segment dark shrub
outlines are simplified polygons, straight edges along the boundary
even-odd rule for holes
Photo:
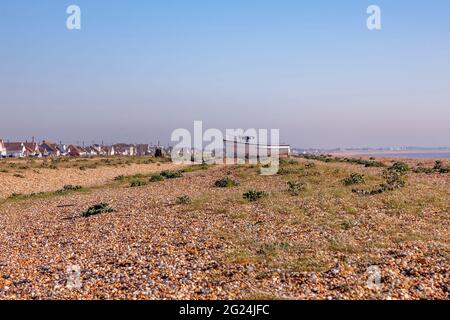
[[[86,211],[82,212],[81,216],[84,217],[88,217],[104,213],[109,213],[114,211],[108,204],[104,203],[100,203],[93,206],[89,207]]]
[[[183,175],[181,171],[177,171],[165,170],[160,173],[161,176],[167,179],[171,179],[183,177]]]
[[[237,186],[239,185],[239,182],[228,177],[215,181],[214,186],[220,188],[225,188]]]
[[[351,175],[343,180],[343,184],[347,186],[353,185],[356,184],[361,184],[365,182],[364,177],[364,176],[358,173],[352,173]]]
[[[130,183],[130,187],[138,187],[147,185],[147,182],[143,180],[139,179],[133,179]]]
[[[262,191],[259,191],[251,190],[243,194],[243,198],[251,202],[257,201],[259,199],[267,196],[268,195],[266,192]]]
[[[389,169],[390,171],[394,171],[400,173],[400,174],[404,174],[408,172],[409,171],[409,167],[406,163],[402,162],[395,162]]]
[[[303,182],[295,181],[289,181],[288,183],[287,181],[288,187],[288,192],[293,196],[298,196],[304,189],[305,191],[306,186]]]
[[[69,185],[65,185],[63,188],[55,192],[58,193],[65,193],[73,191],[76,191],[82,189],[82,187],[80,186]]]
[[[63,190],[67,191],[71,191],[78,190],[82,188],[81,186],[77,186],[76,184],[76,186],[72,185],[65,185],[63,188]]]
[[[438,160],[437,160],[433,168],[436,171],[440,173],[446,173],[450,172],[450,168],[445,166],[444,165],[442,161]]]
[[[384,179],[385,179],[385,183],[381,185],[387,190],[392,190],[406,186],[405,185],[405,181],[403,177],[401,176],[404,175],[400,172],[395,170],[391,170],[387,169],[389,170],[384,170],[382,174]]]
[[[190,197],[186,195],[182,195],[184,196],[177,197],[176,203],[179,204],[190,204],[192,202]]]
[[[116,181],[122,181],[126,178],[125,177],[124,175],[121,175],[117,176],[113,179]]]
[[[157,174],[153,175],[149,178],[150,183],[151,182],[157,182],[165,180],[163,179],[165,178],[161,175]]]
[[[441,160],[437,160],[433,168],[425,167],[423,167],[423,164],[419,164],[413,171],[416,173],[424,173],[428,174],[437,173],[442,173],[444,174],[450,172],[450,167],[446,167]]]
[[[380,194],[387,191],[392,191],[404,187],[406,183],[403,174],[390,168],[386,169],[382,172],[383,179],[384,177],[385,182],[381,184],[377,187],[372,189],[367,190],[359,189],[353,189],[352,192],[362,195],[373,195]]]
[[[420,173],[431,174],[435,172],[436,171],[432,168],[429,168],[421,166],[419,166],[413,169],[415,170],[412,170],[416,173]]]
[[[380,162],[374,161],[361,160],[359,161],[358,162],[358,163],[364,165],[366,167],[384,167],[384,164]]]

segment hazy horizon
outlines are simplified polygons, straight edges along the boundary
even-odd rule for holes
[[[450,147],[450,4],[449,0],[423,1],[384,1],[349,0],[344,3],[328,0],[310,2],[290,1],[164,1],[22,1],[5,0],[0,5],[0,139],[18,140],[43,139],[73,143],[105,142],[168,143],[173,130],[179,128],[193,129],[194,120],[202,120],[205,128],[278,128],[283,142],[298,148],[373,147],[407,146],[430,147]],[[380,5],[382,12],[382,31],[369,31],[366,27],[366,8],[372,4]],[[71,3],[81,7],[82,29],[70,31],[66,28],[66,9]]]

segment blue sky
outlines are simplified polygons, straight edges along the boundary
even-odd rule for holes
[[[14,140],[35,137],[69,142],[86,141],[168,142],[172,131],[177,128],[192,128],[194,120],[203,120],[206,128],[280,128],[282,140],[298,147],[427,146],[450,146],[450,2],[446,0],[420,1],[384,1],[346,0],[291,1],[237,0],[218,1],[196,0],[110,1],[1,0],[0,8],[0,138]],[[80,5],[82,13],[82,30],[70,32],[66,27],[66,7],[72,4]],[[380,5],[382,12],[382,31],[369,31],[366,27],[366,8],[372,4]]]

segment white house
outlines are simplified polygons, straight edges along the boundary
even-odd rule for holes
[[[100,156],[99,155],[99,153],[97,149],[93,146],[89,146],[85,148],[84,148],[86,152],[86,155],[90,157]]]
[[[50,143],[44,140],[40,146],[39,147],[40,153],[45,157],[52,156],[56,156],[57,158],[61,154],[56,145],[57,144]]]
[[[97,156],[104,156],[108,155],[108,153],[106,149],[101,145],[97,144],[93,144],[90,148],[95,152]]]
[[[27,156],[27,150],[24,144],[25,143],[18,142],[14,142],[12,143],[4,143],[4,145],[6,149],[6,156],[9,157],[17,157],[21,158]]]
[[[26,154],[27,156],[38,157],[42,156],[40,152],[38,143],[34,142],[26,142],[22,144],[25,146],[26,150]]]
[[[137,152],[136,153],[136,148],[134,145],[128,144],[115,144],[114,146],[113,144],[115,154],[117,155],[128,156],[135,156]]]
[[[2,157],[6,157],[6,149],[4,143],[2,139],[0,139],[0,158]]]
[[[74,156],[80,156],[84,157],[88,155],[87,151],[83,148],[79,146],[73,145],[69,145],[67,148],[68,153],[67,154],[67,155]]]
[[[101,146],[101,153],[100,153],[101,155],[112,156],[116,155],[115,149],[114,146]]]
[[[61,143],[56,146],[57,150],[59,150],[59,152],[61,156],[65,156],[66,155],[68,151],[67,150],[68,146],[65,144]]]

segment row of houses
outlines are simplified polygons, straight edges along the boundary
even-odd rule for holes
[[[161,147],[155,146],[151,146],[148,144],[128,144],[122,143],[110,145],[103,145],[95,144],[85,147],[75,145],[57,144],[46,141],[45,140],[40,143],[34,142],[5,142],[0,138],[0,157],[4,158],[9,157],[21,158],[28,157],[56,157],[60,156],[79,157],[106,156],[146,156],[144,155],[162,156],[167,152]]]

